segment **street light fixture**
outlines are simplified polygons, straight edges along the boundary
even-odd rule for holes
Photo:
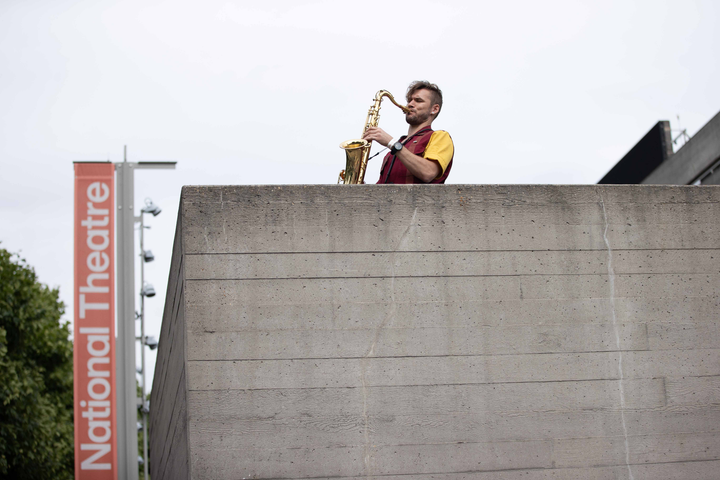
[[[145,283],[141,291],[141,296],[148,297],[152,297],[156,295],[155,289],[154,288],[151,284],[147,283]],[[141,312],[141,322],[142,320],[143,315]]]
[[[153,336],[148,336],[146,337],[145,338],[144,343],[150,350],[154,350],[157,348],[158,344],[158,340]]]
[[[145,263],[154,261],[154,256],[151,250],[144,250],[142,254],[142,256]]]
[[[145,201],[146,206],[141,209],[141,212],[146,213],[150,213],[154,216],[156,216],[160,214],[162,210],[161,209],[161,208],[154,204],[150,198],[146,198]]]

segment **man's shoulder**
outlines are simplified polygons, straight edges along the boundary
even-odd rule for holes
[[[430,140],[432,142],[438,142],[436,141],[444,142],[448,142],[452,143],[452,139],[450,135],[447,131],[443,130],[434,130],[431,135]]]
[[[441,165],[446,165],[452,158],[454,154],[454,144],[448,132],[443,130],[438,130],[433,132],[427,144],[425,152],[425,158],[431,158],[439,161],[442,159],[445,161],[440,161]]]

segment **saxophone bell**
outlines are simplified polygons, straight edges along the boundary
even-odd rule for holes
[[[362,162],[365,156],[365,152],[370,150],[370,142],[362,139],[351,139],[341,143],[340,148],[344,149],[346,154],[346,168],[340,172],[338,183],[351,184],[356,184],[363,183],[365,170],[364,166]]]

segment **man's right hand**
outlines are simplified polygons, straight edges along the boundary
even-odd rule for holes
[[[369,127],[363,135],[362,139],[369,141],[375,141],[383,146],[387,146],[388,144],[393,138],[392,136],[380,128],[378,127]]]

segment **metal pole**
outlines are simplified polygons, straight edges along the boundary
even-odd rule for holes
[[[148,443],[147,414],[145,406],[146,404],[146,383],[145,360],[145,340],[144,317],[144,303],[145,295],[142,293],[144,288],[144,265],[145,261],[144,256],[144,212],[141,211],[140,218],[140,249],[141,263],[141,303],[140,320],[141,334],[140,338],[141,360],[141,377],[142,375],[141,396],[142,413],[143,423],[143,480],[147,480],[148,476],[148,451],[147,447]]]
[[[119,480],[138,480],[137,449],[137,403],[135,353],[135,328],[134,239],[134,164],[128,163],[125,149],[124,162],[116,164],[117,194],[117,273],[118,277],[117,286],[118,302],[116,360],[118,475]]]
[[[134,210],[134,169],[175,169],[176,161],[157,161],[132,163],[127,161],[127,147],[124,146],[124,162],[115,163],[116,172],[117,228],[116,246],[117,250],[117,333],[116,350],[117,446],[118,480],[138,480],[137,409],[136,370],[135,344],[136,340],[135,321],[134,232],[135,221]],[[147,437],[147,414],[143,417],[144,429],[144,436]]]

